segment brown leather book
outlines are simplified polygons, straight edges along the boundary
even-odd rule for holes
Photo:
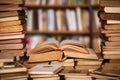
[[[25,30],[25,26],[21,25],[17,25],[13,26],[8,26],[0,27],[0,33],[5,33],[16,32],[20,32]]]
[[[0,3],[1,4],[23,4],[25,2],[22,0],[1,0]]]
[[[99,14],[98,14],[100,19],[103,20],[120,20],[120,14],[118,13],[111,13],[99,12]]]
[[[5,17],[16,16],[25,15],[25,12],[23,11],[8,11],[4,12],[0,12],[0,18]]]
[[[0,22],[0,27],[10,26],[21,25],[22,23],[22,25],[26,23],[26,21],[24,20],[16,20],[14,21],[10,21]]]
[[[26,8],[24,7],[22,7],[18,5],[14,4],[15,5],[11,4],[7,4],[3,5],[0,5],[0,11],[9,11],[22,10]]]
[[[120,7],[120,0],[100,0],[100,6],[107,6],[116,7]]]

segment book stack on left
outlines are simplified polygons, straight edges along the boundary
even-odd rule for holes
[[[27,70],[24,66],[19,63],[20,59],[20,57],[22,57],[26,51],[25,46],[25,32],[24,34],[25,28],[25,16],[24,5],[24,1],[22,0],[0,0],[0,76],[2,80],[7,80],[7,79],[11,80],[15,79],[17,80],[21,79],[23,80],[27,80],[27,76],[24,75],[27,73],[25,73]]]
[[[25,15],[26,17],[25,13],[24,9],[25,9],[24,5],[24,1],[22,0],[0,0],[0,51],[3,55],[3,53],[8,53],[12,55],[17,57],[22,56],[23,56],[26,50],[25,47],[25,23],[26,25],[25,20]]]

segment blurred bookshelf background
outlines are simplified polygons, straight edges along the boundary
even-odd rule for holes
[[[27,14],[27,33],[26,31],[27,38],[27,42],[28,52],[35,47],[35,46],[38,42],[42,42],[49,39],[55,39],[59,41],[61,41],[65,39],[76,39],[82,41],[87,47],[91,47],[92,48],[98,53],[100,53],[100,43],[99,32],[100,24],[97,13],[98,13],[99,7],[100,6],[98,4],[99,0],[24,0],[26,1],[25,4],[27,8],[26,12]]]

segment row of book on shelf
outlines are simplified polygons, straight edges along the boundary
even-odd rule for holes
[[[83,4],[88,4],[88,0],[26,0],[26,5],[67,5],[65,4],[70,5]],[[98,0],[91,0],[91,3],[94,4],[98,4]]]
[[[27,13],[28,18],[27,21],[27,30],[30,31],[35,30],[35,29],[39,31],[87,31],[85,32],[89,31],[89,11],[84,9],[78,8],[74,9],[64,9],[66,10],[58,9],[57,10],[51,9],[43,10],[45,9],[39,9],[36,11],[32,10],[28,10]],[[93,25],[94,29],[99,29],[100,23],[99,25],[99,20],[97,16],[97,12],[98,11],[94,10],[93,21],[94,27]]]

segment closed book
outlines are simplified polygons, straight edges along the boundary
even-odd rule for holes
[[[100,0],[100,6],[105,6],[116,7],[120,7],[120,1],[118,0]]]
[[[0,11],[11,11],[22,10],[26,8],[24,7],[22,7],[18,5],[14,4],[15,5],[10,4],[6,4],[4,5],[0,5]]]
[[[0,14],[0,18],[5,17],[16,16],[25,15],[25,12],[23,11],[7,11],[5,12],[1,12]]]
[[[2,27],[1,25],[0,29],[0,33],[7,33],[16,32],[20,32],[25,30],[25,26],[23,25],[14,25],[16,26],[12,25],[14,26],[4,26]]]
[[[28,72],[30,74],[55,74],[62,70],[63,68],[63,66],[59,64],[50,64],[52,65],[44,64],[40,64],[38,65],[37,65],[29,69]]]
[[[16,20],[14,21],[10,21],[0,22],[0,27],[11,26],[22,25],[26,23],[26,21],[24,20]]]
[[[4,54],[0,53],[0,63],[3,62],[3,63],[6,62],[13,62],[14,61],[13,58],[14,60],[13,56],[10,56],[12,55],[5,53],[7,54]]]
[[[7,0],[1,0],[0,3],[1,4],[24,4],[24,1],[22,0],[9,0],[11,1]]]
[[[112,24],[114,25],[110,24],[112,25],[104,25],[104,28],[109,30],[113,30],[120,29],[120,25],[118,24]]]
[[[107,13],[120,13],[120,7],[104,7],[104,11]]]
[[[99,12],[99,14],[98,14],[100,19],[103,20],[120,20],[120,14],[118,13],[111,13]]]

